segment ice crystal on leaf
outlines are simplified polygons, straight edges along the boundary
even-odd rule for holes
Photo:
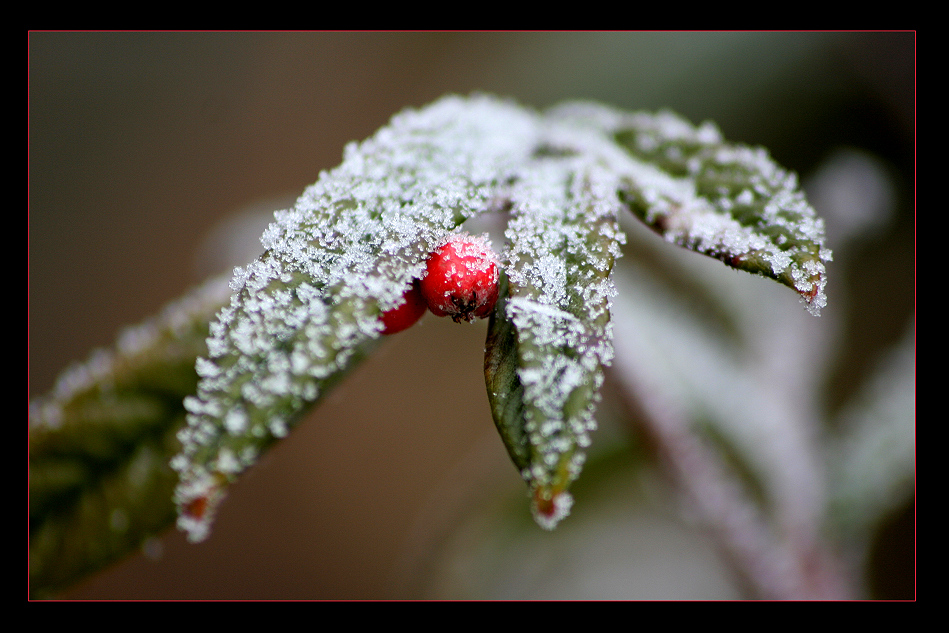
[[[725,144],[716,128],[708,122],[696,129],[671,113],[649,114],[622,114],[597,108],[587,107],[578,111],[565,107],[564,114],[588,121],[606,130],[636,159],[653,164],[660,172],[647,180],[628,178],[620,192],[622,199],[636,215],[670,242],[719,259],[730,266],[775,279],[797,290],[811,314],[818,316],[827,303],[824,291],[826,280],[825,263],[831,260],[831,251],[824,246],[824,225],[799,190],[796,176],[775,164],[764,149]]]
[[[278,211],[262,239],[266,252],[256,261],[234,271],[231,301],[211,326],[207,358],[198,359],[199,388],[186,402],[189,423],[180,435],[184,451],[172,461],[181,478],[176,494],[181,526],[193,540],[203,539],[225,487],[271,443],[287,434],[306,406],[318,400],[381,335],[380,315],[398,306],[413,280],[424,275],[426,258],[468,219],[484,212],[510,213],[502,262],[501,294],[489,326],[484,370],[495,421],[513,460],[530,487],[536,519],[550,529],[569,512],[572,501],[567,490],[580,471],[590,439],[603,366],[612,360],[610,301],[615,291],[609,273],[624,241],[616,216],[626,206],[670,241],[716,257],[733,266],[775,278],[797,289],[815,312],[824,302],[822,226],[797,190],[795,180],[758,150],[725,145],[713,125],[694,127],[671,114],[629,114],[590,104],[570,104],[542,114],[488,96],[447,97],[423,109],[402,112],[370,139],[346,146],[343,163],[308,188],[290,210]]]

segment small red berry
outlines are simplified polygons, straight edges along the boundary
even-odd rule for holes
[[[421,281],[421,291],[430,311],[437,316],[451,316],[455,322],[470,321],[489,316],[498,298],[499,262],[486,236],[473,237],[463,233],[450,237],[448,242],[429,256],[426,275]]]
[[[426,311],[426,303],[421,294],[419,280],[414,280],[413,284],[404,294],[404,302],[399,306],[388,311],[380,317],[384,327],[382,334],[387,335],[398,333],[414,325]]]

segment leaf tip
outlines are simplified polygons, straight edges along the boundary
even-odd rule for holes
[[[531,510],[536,523],[545,530],[553,530],[562,520],[568,516],[573,504],[573,497],[569,492],[561,490],[552,490],[547,486],[539,486],[533,489]]]
[[[210,534],[210,528],[215,512],[225,496],[226,477],[218,472],[196,481],[187,486],[180,485],[175,496],[179,511],[177,525],[180,530],[186,533],[189,542],[196,543],[206,540]]]

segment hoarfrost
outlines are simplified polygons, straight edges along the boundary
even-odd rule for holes
[[[832,259],[831,251],[824,246],[824,225],[798,189],[797,176],[776,165],[764,149],[725,144],[715,126],[707,123],[696,128],[668,111],[653,115],[640,113],[626,114],[600,106],[570,105],[558,108],[558,116],[599,130],[617,141],[635,160],[624,166],[616,163],[626,178],[620,191],[625,203],[651,227],[672,243],[715,257],[736,268],[771,277],[797,290],[814,316],[825,306],[826,263]]]
[[[231,301],[211,327],[207,357],[196,364],[201,379],[196,396],[187,400],[188,426],[182,433],[183,452],[173,463],[182,480],[176,492],[182,527],[193,541],[206,537],[213,508],[199,516],[187,510],[198,500],[217,503],[225,486],[270,443],[288,433],[306,405],[320,398],[331,383],[381,335],[380,314],[399,305],[412,280],[424,274],[426,257],[467,220],[485,212],[509,211],[508,246],[501,258],[511,293],[505,316],[518,331],[518,378],[524,389],[525,430],[532,462],[522,470],[535,493],[549,505],[534,516],[550,528],[570,511],[566,487],[579,473],[595,422],[593,415],[604,366],[612,360],[610,305],[615,290],[609,273],[624,241],[616,216],[625,205],[674,242],[719,258],[734,266],[780,278],[804,295],[813,311],[823,305],[823,227],[794,188],[795,178],[774,165],[761,150],[723,145],[719,131],[709,123],[697,128],[670,113],[630,114],[589,103],[568,104],[542,114],[488,96],[450,97],[418,110],[405,110],[367,141],[346,145],[343,163],[305,190],[293,208],[276,212],[261,240],[266,252],[253,263],[234,269]],[[818,240],[819,254],[810,249],[807,239]]]
[[[266,252],[257,261],[234,270],[231,305],[220,313],[208,341],[208,358],[197,361],[201,380],[196,398],[189,398],[188,428],[181,434],[184,459],[173,460],[182,480],[175,494],[183,518],[178,524],[196,541],[207,535],[207,520],[186,511],[196,499],[212,500],[211,490],[220,490],[219,476],[231,480],[236,473],[232,459],[223,470],[219,454],[246,454],[248,440],[260,448],[285,434],[304,406],[322,395],[326,382],[345,369],[380,332],[379,314],[398,305],[412,278],[421,276],[427,255],[465,220],[485,210],[502,185],[514,176],[537,145],[539,130],[536,114],[490,97],[448,97],[421,111],[405,111],[368,141],[346,145],[343,165],[321,175],[319,180],[305,191],[293,208],[275,213],[275,220],[261,237]]]
[[[167,343],[172,340],[180,349],[198,328],[204,314],[209,313],[223,302],[227,295],[226,279],[220,277],[209,280],[180,299],[166,305],[158,315],[138,325],[126,328],[119,336],[114,350],[96,349],[85,362],[73,364],[59,376],[50,394],[31,402],[29,406],[29,421],[31,426],[42,426],[52,429],[58,428],[65,418],[64,406],[95,391],[106,395],[117,388],[116,382],[155,362],[155,357],[168,354]],[[207,372],[212,379],[214,370],[200,363],[197,370]],[[196,398],[185,398],[186,407]]]

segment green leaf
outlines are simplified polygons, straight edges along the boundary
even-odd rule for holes
[[[569,509],[568,486],[580,473],[604,366],[612,358],[609,301],[614,291],[609,274],[623,238],[615,222],[624,202],[654,226],[662,225],[668,238],[752,270],[763,260],[782,281],[794,277],[797,289],[821,306],[823,269],[788,266],[778,269],[778,257],[804,259],[801,248],[789,253],[766,245],[802,242],[797,233],[788,241],[786,220],[801,194],[788,194],[784,172],[743,158],[744,152],[723,145],[708,126],[697,130],[670,115],[631,115],[591,104],[569,104],[542,115],[487,96],[467,98],[447,97],[419,111],[404,111],[366,143],[348,145],[342,166],[320,177],[289,211],[280,212],[264,236],[265,256],[235,274],[233,300],[212,326],[208,356],[196,364],[201,380],[196,397],[187,398],[188,427],[181,437],[185,448],[172,464],[182,477],[176,493],[181,526],[194,541],[205,537],[223,490],[273,442],[285,435],[304,411],[358,358],[368,352],[381,329],[380,314],[397,306],[412,280],[423,275],[425,259],[468,219],[492,210],[511,213],[503,259],[509,283],[502,313],[496,313],[487,363],[498,424],[513,459],[533,491],[535,518],[551,528]],[[730,251],[718,237],[701,233],[712,225],[706,216],[737,225],[742,218],[756,248]],[[635,153],[639,136],[668,143],[663,151]],[[742,202],[751,194],[748,209],[760,209],[761,220],[750,221],[730,198]],[[710,195],[720,209],[731,204],[732,216],[713,211]]]
[[[626,174],[618,195],[634,214],[668,241],[720,260],[734,268],[771,278],[797,291],[811,313],[817,316],[825,305],[826,265],[833,256],[824,244],[824,224],[799,190],[796,176],[775,164],[764,149],[726,143],[711,122],[695,127],[671,113],[624,113],[588,105],[561,108],[561,117],[608,132],[629,155],[650,169],[635,169]]]
[[[184,424],[183,398],[197,387],[194,359],[205,352],[209,318],[225,302],[228,289],[225,279],[212,280],[166,308],[160,315],[122,333],[114,349],[95,351],[87,362],[71,367],[61,375],[52,393],[30,404],[29,467],[30,535],[30,595],[46,597],[138,548],[173,523],[176,511],[170,497],[177,479],[168,462],[181,447],[174,436]]]
[[[541,526],[551,530],[568,512],[573,501],[567,489],[580,473],[595,425],[594,411],[603,377],[601,368],[612,359],[609,303],[614,291],[609,275],[624,238],[616,224],[613,190],[589,176],[587,158],[574,151],[537,153],[539,179],[525,176],[512,191],[512,218],[508,228],[507,274],[509,279],[489,327],[485,365],[488,393],[498,429],[514,461],[531,490],[534,517]]]
[[[134,547],[168,520],[168,503],[150,501],[170,484],[166,458],[177,444],[173,436],[185,412],[187,424],[176,434],[182,449],[170,462],[179,479],[174,495],[179,525],[193,541],[204,539],[228,485],[280,439],[379,341],[382,313],[397,307],[412,282],[424,275],[426,259],[469,219],[485,213],[508,213],[501,296],[491,320],[485,356],[486,382],[495,422],[514,463],[530,488],[536,521],[550,529],[568,513],[572,500],[568,490],[583,466],[604,369],[613,357],[610,303],[615,291],[610,272],[625,240],[617,225],[617,215],[626,207],[668,240],[794,287],[815,314],[824,304],[825,265],[831,254],[823,245],[823,226],[796,187],[796,181],[759,150],[726,144],[711,124],[696,128],[670,114],[632,114],[589,103],[567,104],[541,114],[489,96],[449,97],[422,109],[403,111],[365,143],[347,145],[343,163],[308,188],[291,209],[279,211],[263,236],[264,255],[234,273],[229,303],[220,296],[177,307],[154,323],[123,338],[116,352],[99,355],[65,376],[52,396],[31,404],[31,573],[45,589],[54,588]]]
[[[486,342],[484,367],[487,391],[494,421],[511,459],[521,473],[531,465],[531,451],[525,426],[524,389],[517,375],[519,357],[517,348],[518,338],[513,322],[506,317],[506,308],[508,297],[508,282],[506,274],[501,273],[499,298],[490,320]]]
[[[262,239],[268,252],[235,275],[232,301],[211,327],[208,357],[197,361],[201,379],[196,396],[187,398],[188,426],[181,436],[184,448],[172,463],[182,479],[176,491],[180,525],[193,541],[206,537],[214,510],[227,484],[252,464],[269,445],[286,435],[307,407],[320,398],[354,361],[369,352],[382,329],[380,314],[399,305],[412,280],[422,276],[427,257],[467,219],[497,207],[496,195],[535,148],[536,116],[512,104],[485,97],[466,99],[450,96],[421,111],[405,111],[365,143],[348,145],[342,166],[321,175],[290,210],[279,212]]]

